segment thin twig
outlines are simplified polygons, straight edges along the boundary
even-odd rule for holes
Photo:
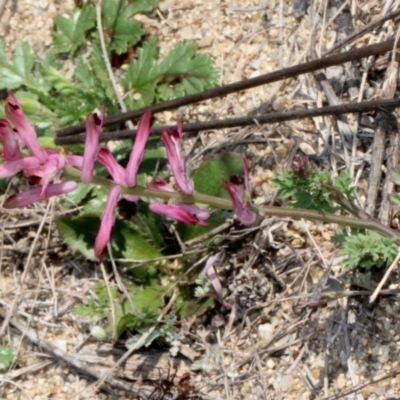
[[[400,16],[400,9],[393,12],[368,24],[364,27],[358,31],[348,36],[323,54],[322,56],[325,57],[337,51],[343,47],[369,31],[374,29],[378,27],[388,20],[393,19]]]
[[[275,123],[327,115],[335,115],[373,111],[381,109],[389,110],[400,106],[400,99],[389,99],[387,100],[381,100],[353,103],[342,105],[331,106],[314,109],[294,110],[295,111],[264,114],[238,118],[234,118],[222,120],[204,121],[184,124],[183,129],[185,134],[196,133],[203,130],[223,129],[227,128],[248,126],[262,124]],[[100,141],[127,139],[134,137],[137,131],[128,129],[129,130],[117,130],[110,132],[103,132],[100,137]],[[56,137],[55,142],[58,145],[85,143],[85,134],[69,136],[62,136]],[[150,134],[160,136],[163,129],[168,128],[176,128],[176,125],[169,125],[165,127],[158,127],[150,129]]]
[[[0,329],[0,337],[4,335],[5,330],[8,325],[22,290],[23,285],[31,263],[37,243],[40,237],[42,231],[46,223],[46,218],[43,219],[38,228],[35,236],[30,248],[24,267],[23,272],[20,279],[19,285],[13,300],[6,314],[7,314]],[[46,217],[52,207],[54,199],[48,202],[45,214]]]
[[[109,299],[110,305],[111,314],[112,334],[113,339],[118,339],[116,338],[117,334],[117,327],[116,320],[115,305],[114,300],[111,289],[110,284],[108,277],[103,261],[100,262],[100,267],[103,277]]]
[[[41,372],[48,366],[54,363],[54,360],[49,360],[45,361],[41,361],[31,365],[17,369],[9,371],[3,374],[0,374],[0,382],[4,381],[6,378],[11,379],[16,379],[26,374],[31,374],[36,371],[41,371]]]
[[[122,112],[126,112],[127,108],[122,97],[120,92],[113,72],[111,63],[109,59],[105,42],[103,29],[101,12],[102,8],[102,0],[97,0],[96,5],[96,19],[101,48],[103,57],[109,78],[110,80],[115,94],[119,105]],[[127,121],[127,125],[129,129],[133,129],[133,124],[131,121]]]
[[[370,297],[369,303],[373,303],[376,299],[381,291],[382,288],[386,282],[393,270],[398,264],[400,260],[400,250],[396,258],[390,266],[385,273],[385,274],[371,296]]]
[[[391,50],[395,44],[395,39],[391,39],[386,41],[345,52],[322,58],[253,78],[244,80],[198,93],[181,97],[154,105],[150,107],[143,107],[134,111],[130,111],[105,118],[104,126],[139,118],[145,111],[150,110],[154,113],[174,109],[186,105],[192,104],[214,98],[221,97],[237,92],[285,79],[292,78],[305,73],[311,72],[331,66],[336,65],[366,57],[381,54]],[[85,124],[81,124],[62,129],[57,132],[57,137],[69,136],[85,131]]]
[[[113,258],[112,248],[110,244],[109,243],[107,247],[108,251],[108,255],[113,269],[115,280],[118,286],[118,287],[123,293],[131,308],[131,310],[135,315],[137,317],[142,320],[146,319],[145,318],[144,315],[140,312],[133,302],[132,297],[128,292],[122,280],[117,268],[114,257]]]
[[[54,357],[62,360],[84,374],[91,377],[99,379],[105,379],[101,371],[88,365],[84,362],[82,362],[74,355],[68,354],[52,344],[40,338],[36,330],[26,327],[26,325],[14,317],[9,319],[9,323],[17,329],[34,344],[53,356]],[[145,390],[139,383],[133,382],[132,383],[105,377],[106,381],[113,387],[125,390],[132,394],[138,395],[141,398],[147,398]],[[3,319],[7,317],[7,312],[0,308],[0,315]]]

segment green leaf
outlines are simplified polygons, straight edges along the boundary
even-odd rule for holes
[[[178,297],[175,303],[175,313],[183,318],[189,318],[194,316],[198,316],[202,315],[205,311],[213,306],[215,300],[211,296],[200,299],[196,298],[191,294],[187,294],[182,293]]]
[[[219,197],[229,198],[229,195],[222,185],[222,181],[225,180],[229,181],[231,175],[243,175],[243,164],[242,157],[234,154],[224,153],[215,156],[208,160],[202,163],[200,167],[193,173],[192,178],[195,188],[200,192]]]
[[[218,72],[212,65],[210,58],[205,55],[197,55],[194,42],[183,42],[177,44],[160,64],[156,63],[158,55],[158,46],[155,38],[152,37],[144,43],[142,48],[138,50],[138,56],[136,60],[132,61],[128,68],[127,74],[124,80],[124,88],[128,91],[134,91],[133,95],[127,98],[128,105],[132,108],[136,108],[148,105],[158,101],[174,98],[188,94],[194,93],[214,87],[218,82]]]
[[[107,48],[109,52],[114,51],[118,54],[122,54],[126,52],[129,45],[133,45],[139,42],[144,33],[144,31],[139,23],[132,18],[134,14],[134,9],[131,7],[122,6],[122,2],[118,0],[118,5],[115,0],[103,0],[102,7],[103,30],[108,34],[106,35],[107,41]]]
[[[164,235],[166,229],[162,221],[162,217],[160,215],[150,212],[149,213],[148,205],[143,202],[137,202],[137,216],[135,219],[136,224],[139,230],[146,233],[146,235],[156,247],[160,249],[165,246]]]
[[[33,71],[35,64],[35,59],[27,42],[18,42],[14,51],[14,61],[10,62],[7,57],[3,42],[0,42],[0,89],[7,89],[14,90],[22,86],[26,86],[35,92],[41,93],[45,93],[46,88],[39,76],[35,77]]]
[[[122,258],[140,261],[161,257],[161,254],[142,233],[134,229],[131,224],[125,221],[117,220],[113,229],[111,239],[111,246],[114,258]],[[95,260],[94,252],[93,248],[96,236],[100,226],[100,221],[98,217],[87,215],[83,215],[75,218],[68,217],[64,217],[57,220],[57,226],[65,240],[72,249],[80,252],[89,259]]]
[[[226,221],[221,210],[217,210],[212,213],[210,217],[207,221],[209,224],[208,226],[196,225],[189,225],[182,223],[177,224],[176,228],[182,241],[185,242],[200,236],[209,232],[217,227],[221,225]],[[210,238],[202,244],[206,244],[214,238]]]
[[[336,179],[334,185],[334,187],[344,194],[347,198],[351,200],[355,198],[354,192],[354,188],[352,180],[349,169],[344,169],[341,173]]]
[[[152,280],[147,284],[142,284],[138,285],[134,284],[129,286],[129,292],[134,305],[143,313],[146,313],[146,315],[153,315],[154,318],[157,315],[164,304],[163,297],[165,290],[156,280]],[[129,307],[129,302],[126,302],[125,307],[127,310]]]
[[[212,88],[218,84],[219,74],[217,70],[213,67],[211,60],[208,56],[196,54],[196,46],[194,42],[190,41],[177,43],[159,66],[159,73],[163,75],[163,80],[165,83],[158,88],[158,95],[161,100],[167,100],[176,97],[191,94]]]
[[[115,310],[116,312],[116,326],[114,330],[115,334],[115,339],[117,339],[125,332],[132,329],[138,329],[150,321],[155,321],[160,312],[161,308],[164,306],[163,295],[165,289],[155,280],[151,280],[147,282],[139,285],[135,284],[127,284],[127,289],[131,297],[131,300],[137,310],[143,315],[143,320],[133,313],[136,311],[131,309],[130,303],[127,299],[121,304],[116,304]]]
[[[128,13],[132,15],[140,13],[146,13],[151,11],[158,5],[159,1],[160,0],[131,0],[130,2],[131,4],[127,6],[128,12]]]
[[[0,370],[4,371],[5,370],[12,364],[15,358],[15,350],[7,346],[1,345],[0,346]]]
[[[78,187],[72,192],[68,194],[64,197],[64,201],[68,204],[71,205],[71,204],[75,206],[76,205],[81,203],[84,199],[88,197],[89,193],[94,189],[95,185],[91,184],[78,183]]]
[[[393,171],[392,173],[392,177],[396,185],[400,185],[400,171]]]
[[[79,315],[83,317],[87,317],[91,318],[96,321],[106,317],[109,313],[111,308],[109,295],[106,287],[103,282],[98,282],[93,285],[92,290],[95,296],[90,296],[87,301],[87,304],[78,304],[74,309],[74,314]],[[111,288],[111,295],[114,300],[117,298],[118,294],[117,290],[115,288]]]
[[[393,204],[397,210],[400,210],[400,196],[399,194],[395,194],[393,195],[392,195],[391,199],[393,203]]]
[[[381,267],[389,263],[393,262],[398,253],[398,249],[393,240],[385,237],[374,231],[369,231],[365,232],[360,232],[347,237],[346,237],[341,249],[340,253],[345,256],[343,263],[347,269],[351,269],[357,266],[360,266],[368,269],[374,266]]]
[[[32,71],[35,64],[35,60],[33,56],[30,51],[30,47],[28,43],[22,41],[19,46],[16,47],[14,55],[14,65],[16,70],[19,74],[21,76],[27,77],[27,79],[33,79]]]
[[[132,61],[129,66],[123,83],[125,90],[130,91],[134,90],[134,95],[129,98],[131,102],[131,107],[136,108],[148,105],[153,103],[155,98],[155,85],[159,75],[158,69],[156,63],[158,52],[157,42],[155,37],[150,37],[137,52],[137,60]]]
[[[54,21],[57,31],[53,33],[53,41],[55,53],[73,53],[86,41],[85,34],[95,26],[95,9],[88,1],[83,8],[76,8],[71,18],[66,18],[58,14],[54,19]]]
[[[330,184],[330,174],[326,171],[322,171],[315,167],[308,171],[305,175],[296,173],[291,169],[289,169],[282,174],[276,174],[273,179],[273,184],[277,189],[278,195],[285,199],[289,199],[289,203],[292,207],[312,209],[325,212],[333,213],[338,210],[330,204],[330,194],[326,187],[326,186]]]
[[[105,64],[103,55],[101,49],[100,44],[97,40],[92,43],[93,48],[90,57],[90,62],[91,72],[94,76],[93,77],[94,84],[91,90],[94,91],[93,95],[97,95],[97,103],[96,108],[99,107],[99,93],[102,94],[101,98],[107,99],[115,102],[115,93],[108,73]]]
[[[225,153],[214,156],[213,158],[202,163],[200,167],[193,173],[192,178],[196,191],[218,197],[229,198],[229,195],[222,185],[223,180],[229,181],[231,175],[237,175],[241,176],[243,173],[243,166],[242,157],[228,153]],[[224,223],[225,220],[220,210],[215,210],[207,221],[210,225],[209,226],[193,225],[188,225],[181,223],[177,223],[177,229],[182,240],[187,241],[202,235],[214,229]]]
[[[69,95],[74,94],[75,90],[75,86],[71,80],[66,78],[65,73],[61,71],[59,63],[57,62],[54,54],[51,52],[46,55],[46,56],[40,63],[40,69],[42,72],[43,76],[48,83],[52,89],[54,89],[61,94]]]
[[[112,339],[117,340],[122,336],[123,332],[124,333],[133,329],[137,329],[142,326],[143,326],[143,321],[139,319],[136,315],[129,313],[118,317],[116,324],[114,338]]]
[[[134,347],[132,346],[136,346],[137,342],[152,328],[144,328],[139,330],[139,334],[137,334],[132,337],[128,340],[127,340],[125,344],[128,349]],[[146,338],[145,342],[143,345],[146,347],[150,346],[152,342],[161,336],[161,334],[160,330],[156,329],[154,329]]]

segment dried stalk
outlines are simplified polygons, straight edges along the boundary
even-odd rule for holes
[[[197,133],[202,130],[220,129],[258,124],[275,123],[306,118],[310,118],[327,115],[339,115],[349,113],[355,113],[371,111],[379,109],[389,110],[400,106],[400,98],[393,100],[389,100],[369,101],[358,103],[324,107],[316,109],[304,110],[296,110],[288,112],[278,113],[273,113],[246,117],[184,124],[184,134]],[[136,134],[136,130],[118,130],[111,132],[103,132],[100,137],[100,141],[115,140],[133,138]],[[57,145],[84,143],[85,139],[85,134],[62,137],[57,137],[55,141]],[[151,128],[151,135],[160,135],[163,127]],[[167,128],[176,127],[176,125],[172,125]]]
[[[331,66],[336,65],[374,55],[385,53],[400,45],[394,38],[386,41],[345,52],[322,58],[253,78],[244,80],[209,90],[175,99],[157,104],[150,107],[144,107],[136,110],[130,111],[105,118],[104,126],[106,126],[138,118],[147,110],[152,110],[153,113],[174,109],[186,105],[192,104],[214,98],[223,97],[229,94],[245,90],[266,84],[297,76],[306,73],[311,72]],[[69,136],[85,131],[85,124],[80,124],[70,127],[64,128],[57,132],[57,137]]]

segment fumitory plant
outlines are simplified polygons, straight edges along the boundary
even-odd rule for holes
[[[86,140],[83,155],[66,154],[62,151],[42,147],[37,138],[35,130],[28,122],[16,97],[9,91],[9,98],[5,106],[6,119],[0,119],[0,138],[3,144],[3,154],[4,162],[0,166],[0,178],[11,178],[21,171],[28,179],[33,188],[8,197],[2,205],[6,208],[20,208],[44,199],[69,193],[77,189],[78,183],[74,180],[63,180],[63,174],[80,180],[85,184],[95,183],[106,186],[109,190],[100,226],[94,245],[95,255],[101,259],[107,246],[114,223],[118,200],[122,197],[127,201],[136,202],[142,197],[162,198],[165,202],[153,201],[148,205],[151,212],[164,215],[187,224],[197,224],[206,225],[211,212],[194,204],[199,203],[224,208],[234,208],[240,221],[247,226],[256,221],[256,213],[250,208],[249,165],[248,161],[244,159],[245,180],[233,175],[230,181],[222,182],[233,202],[194,192],[192,181],[187,177],[185,162],[181,149],[182,135],[182,126],[179,121],[176,129],[163,129],[162,140],[166,148],[168,160],[177,185],[177,191],[162,179],[158,178],[146,188],[137,184],[138,169],[145,152],[145,147],[150,134],[151,112],[146,112],[139,121],[137,134],[126,167],[120,166],[107,146],[100,147],[99,139],[105,112],[104,106],[99,113],[89,114],[86,120]],[[113,180],[111,181],[94,176],[94,166],[96,161],[104,166]]]
[[[79,185],[93,185],[100,186],[107,190],[107,196],[99,227],[93,244],[95,256],[101,260],[107,248],[116,219],[117,206],[120,199],[137,204],[142,200],[153,214],[163,215],[188,225],[206,226],[212,217],[212,208],[234,210],[242,225],[253,225],[257,220],[257,213],[337,223],[352,228],[373,230],[390,239],[383,241],[379,251],[389,262],[395,251],[386,248],[400,242],[399,234],[380,223],[352,203],[352,191],[348,184],[349,177],[344,173],[334,182],[330,182],[329,177],[304,158],[296,157],[291,170],[275,179],[283,197],[289,197],[307,209],[293,209],[267,206],[257,209],[251,204],[251,190],[249,180],[250,163],[243,158],[243,177],[232,175],[218,184],[227,191],[229,199],[222,196],[196,192],[194,183],[187,174],[184,156],[181,150],[183,127],[179,120],[177,126],[163,129],[162,136],[170,168],[175,179],[175,186],[158,176],[150,183],[144,186],[138,183],[139,167],[143,161],[149,137],[152,116],[148,111],[141,117],[126,166],[120,165],[107,146],[100,146],[99,139],[105,114],[104,106],[98,113],[88,114],[86,121],[86,139],[83,155],[66,153],[63,149],[45,148],[39,142],[34,128],[28,121],[16,97],[11,91],[5,106],[6,119],[0,119],[0,140],[3,146],[2,152],[3,162],[0,166],[0,178],[10,179],[21,172],[26,177],[31,187],[7,198],[2,206],[6,208],[20,208],[51,197],[69,194],[77,190]],[[217,257],[211,256],[202,274],[209,277],[217,300],[227,307],[231,306],[223,300],[222,290],[213,265]],[[94,172],[95,163],[102,165],[112,179],[103,178]],[[362,260],[377,260],[374,255],[369,256],[364,253],[357,258],[357,254],[353,254],[352,263]],[[338,209],[345,210],[353,214],[356,218],[333,214]]]

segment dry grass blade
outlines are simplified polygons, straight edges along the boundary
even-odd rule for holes
[[[82,373],[94,379],[101,379],[112,387],[122,389],[132,393],[135,393],[139,396],[146,396],[146,390],[138,383],[130,383],[110,377],[111,376],[104,377],[103,372],[86,364],[86,362],[80,361],[75,355],[70,355],[48,342],[40,338],[35,330],[31,328],[27,328],[23,322],[13,317],[9,319],[9,323],[21,332],[27,339],[47,353],[57,359],[65,362]],[[0,314],[2,318],[6,318],[7,314],[4,310],[0,310]],[[147,394],[151,393],[150,388]]]
[[[6,379],[11,380],[15,379],[22,376],[26,374],[31,374],[37,371],[41,371],[54,362],[55,361],[51,360],[49,361],[37,362],[37,363],[21,368],[12,370],[0,375],[0,381],[2,381]]]

